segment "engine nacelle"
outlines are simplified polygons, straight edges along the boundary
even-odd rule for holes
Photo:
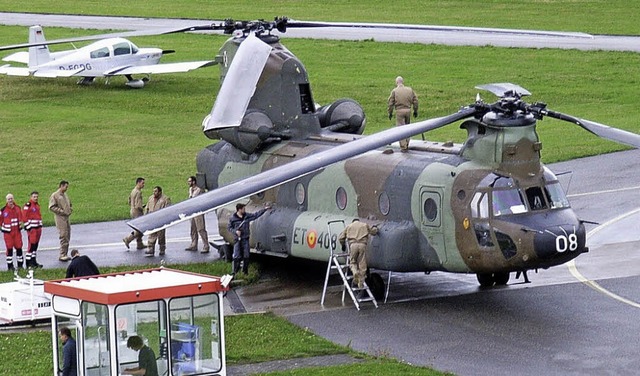
[[[364,130],[366,123],[365,115],[363,110],[359,103],[351,99],[340,99],[328,105],[320,107],[316,112],[322,128],[328,130],[341,133],[362,134]]]
[[[253,111],[246,113],[239,127],[234,127],[206,130],[205,134],[208,138],[215,139],[221,139],[226,141],[247,154],[251,154],[258,150],[265,143],[273,140],[273,123],[269,117],[264,113],[259,111]],[[206,117],[202,125],[206,124]]]

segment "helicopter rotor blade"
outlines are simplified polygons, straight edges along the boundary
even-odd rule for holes
[[[207,30],[223,30],[222,26],[216,25],[204,25],[200,26],[196,26],[179,28],[169,28],[131,31],[92,35],[80,37],[75,37],[45,41],[34,43],[24,43],[4,46],[0,46],[0,51],[49,45],[98,40],[112,38],[122,38],[159,35],[194,31]]]
[[[296,179],[333,164],[406,138],[433,130],[477,114],[482,111],[473,106],[468,106],[451,115],[427,120],[400,127],[395,127],[369,136],[365,136],[349,142],[286,164],[231,183],[185,201],[180,202],[165,209],[142,216],[127,222],[129,226],[145,234],[156,232],[181,222],[214,210],[227,204]]]
[[[260,77],[269,57],[272,47],[260,40],[254,33],[250,33],[248,37],[241,43],[234,57],[214,103],[212,110],[203,123],[204,131],[230,127],[236,127],[240,125],[253,95]]]
[[[631,146],[636,148],[640,148],[640,135],[592,121],[578,118],[565,114],[545,109],[540,111],[540,114],[573,123],[580,126],[586,130],[602,138]]]

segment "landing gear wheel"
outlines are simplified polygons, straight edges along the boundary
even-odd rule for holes
[[[227,244],[223,244],[219,249],[219,253],[220,259],[224,260],[225,261],[230,262],[232,261],[233,253],[233,248],[231,245]]]
[[[368,277],[366,277],[365,281],[372,293],[376,300],[380,300],[384,299],[385,287],[385,283],[383,279],[379,274],[375,273],[371,273]]]
[[[491,287],[494,285],[494,281],[493,274],[491,273],[478,273],[477,275],[477,279],[481,287]]]
[[[506,272],[502,273],[494,273],[493,277],[494,279],[495,285],[499,286],[506,285],[508,282],[510,277],[510,273]]]
[[[510,273],[506,272],[501,273],[477,273],[477,279],[481,287],[491,287],[495,284],[497,286],[506,285],[508,282],[510,277]]]

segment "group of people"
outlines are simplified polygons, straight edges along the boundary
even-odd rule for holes
[[[133,220],[143,215],[157,211],[171,205],[171,201],[169,197],[164,194],[160,186],[153,187],[153,193],[144,205],[142,191],[145,185],[145,179],[141,177],[137,177],[135,185],[129,196],[130,215]],[[143,241],[143,234],[134,230],[123,239],[125,246],[130,250],[130,243],[136,240],[137,250],[146,249],[145,254],[146,257],[155,257],[155,246],[157,241],[160,256],[165,255],[166,249],[166,235],[165,230],[161,230],[149,235],[146,246]],[[203,246],[201,253],[210,253],[210,248],[204,215],[200,215],[191,220],[191,226],[190,230],[191,242],[190,246],[185,249],[187,251],[198,251],[198,236],[202,240]],[[191,198],[198,196],[203,192],[201,188],[197,186],[196,176],[191,176],[187,179],[188,191],[188,197]]]
[[[10,193],[6,195],[6,205],[1,209],[0,214],[1,221],[0,228],[3,234],[6,247],[6,255],[7,267],[9,271],[25,268],[39,268],[43,266],[37,262],[37,252],[42,233],[42,214],[38,200],[40,194],[36,191],[32,191],[29,200],[22,208],[16,204],[14,195]],[[72,212],[72,205],[66,193],[69,183],[64,180],[60,182],[58,190],[52,193],[49,200],[49,210],[53,212],[56,226],[59,232],[60,244],[59,261],[69,261],[68,251],[70,236],[70,226],[69,217]],[[22,230],[26,230],[28,245],[24,254],[23,245]],[[14,250],[16,263],[14,265]]]

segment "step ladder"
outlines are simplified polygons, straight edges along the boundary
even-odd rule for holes
[[[348,242],[346,242],[346,252],[338,253],[336,249],[339,243],[337,240],[339,233],[346,227],[344,220],[333,220],[327,222],[329,238],[334,239],[334,233],[336,242],[331,242],[330,249],[330,256],[328,263],[321,301],[323,307],[327,292],[330,276],[333,274],[332,271],[337,271],[342,280],[342,302],[344,305],[346,293],[348,293],[357,309],[360,310],[360,303],[371,302],[378,309],[377,302],[371,291],[365,281],[363,281],[363,288],[352,287],[353,275],[350,270],[349,265],[349,250]],[[335,229],[339,225],[340,231],[332,231],[332,227]]]

